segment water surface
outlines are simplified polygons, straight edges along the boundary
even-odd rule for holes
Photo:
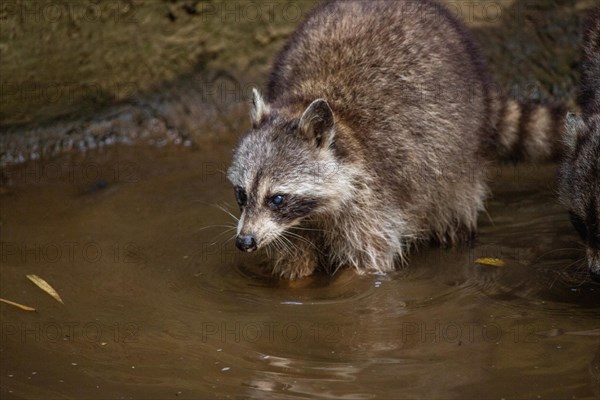
[[[72,156],[5,171],[1,198],[1,297],[37,308],[35,314],[1,304],[0,389],[1,398],[310,398],[359,399],[382,398],[406,399],[597,398],[600,394],[600,285],[590,282],[581,260],[585,253],[553,191],[554,166],[495,169],[492,174],[494,196],[487,202],[487,213],[480,216],[480,232],[475,242],[450,249],[427,247],[412,255],[410,264],[392,274],[359,276],[348,270],[331,277],[320,275],[292,283],[273,279],[260,268],[261,259],[238,254],[226,229],[234,220],[214,204],[236,212],[232,190],[221,172],[227,166],[231,143],[207,149],[153,151],[138,147],[116,148],[88,156]],[[43,277],[63,296],[63,306],[24,278],[33,273]],[[505,261],[503,268],[475,264],[478,257],[496,257]]]

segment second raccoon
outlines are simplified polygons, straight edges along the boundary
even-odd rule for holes
[[[587,251],[587,259],[590,273],[595,279],[600,281],[600,6],[591,13],[585,29],[583,50],[582,77],[579,102],[583,113],[579,116],[572,115],[567,120],[567,138],[568,149],[560,169],[559,192],[563,203],[568,207],[572,222],[585,244]]]
[[[495,92],[478,48],[462,24],[443,7],[431,1],[405,2],[381,1],[329,1],[309,14],[276,58],[264,98],[255,90],[251,109],[252,127],[238,143],[228,174],[242,212],[237,229],[237,245],[243,252],[274,246],[274,272],[287,279],[310,275],[319,265],[329,273],[344,265],[359,271],[392,271],[396,263],[404,260],[411,245],[428,239],[450,244],[475,232],[477,217],[487,195],[486,169],[498,157],[535,160],[555,157],[561,151],[560,130],[563,111],[536,105],[522,105]]]

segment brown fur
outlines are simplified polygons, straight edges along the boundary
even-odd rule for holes
[[[425,239],[450,244],[475,233],[477,217],[488,191],[485,181],[486,167],[499,156],[533,159],[553,157],[558,150],[556,144],[558,115],[539,105],[522,106],[497,94],[476,45],[462,24],[438,4],[426,0],[415,2],[363,1],[327,2],[313,11],[292,36],[275,61],[267,87],[266,102],[256,92],[252,107],[253,129],[241,140],[228,175],[234,185],[245,190],[250,198],[244,206],[237,234],[255,236],[259,247],[273,243],[280,248],[275,257],[275,272],[289,279],[307,275],[319,264],[331,273],[341,266],[350,266],[359,271],[390,271],[399,260],[404,260],[410,246]],[[284,221],[280,216],[289,212],[290,203],[274,208],[270,200],[277,193],[315,205],[308,213]]]

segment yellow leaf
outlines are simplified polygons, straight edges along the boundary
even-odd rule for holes
[[[0,298],[0,302],[4,302],[4,303],[12,305],[26,311],[36,311],[36,309],[14,302],[4,299]]]
[[[501,267],[505,265],[505,263],[502,259],[494,258],[480,258],[476,260],[475,259],[475,263],[483,265],[495,266],[496,267]]]
[[[64,303],[58,293],[44,280],[36,275],[30,274],[32,275],[26,275],[27,279],[28,278],[34,283],[41,289],[43,290],[51,296],[56,300],[63,304],[65,304]]]

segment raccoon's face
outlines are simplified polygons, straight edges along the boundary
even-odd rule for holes
[[[561,166],[560,175],[560,193],[562,201],[568,207],[572,223],[587,247],[587,259],[592,276],[596,279],[600,279],[600,115],[593,116],[584,121],[580,118],[571,114],[567,118],[567,128],[569,153]]]
[[[240,250],[250,252],[269,244],[292,227],[326,210],[330,211],[338,207],[344,196],[339,193],[348,190],[338,169],[338,162],[331,148],[334,136],[334,123],[332,111],[325,100],[316,100],[300,115],[294,117],[271,111],[255,90],[251,114],[253,127],[243,138],[235,151],[232,164],[228,171],[228,177],[234,187],[235,196],[241,211],[241,216],[238,223],[236,245]]]

